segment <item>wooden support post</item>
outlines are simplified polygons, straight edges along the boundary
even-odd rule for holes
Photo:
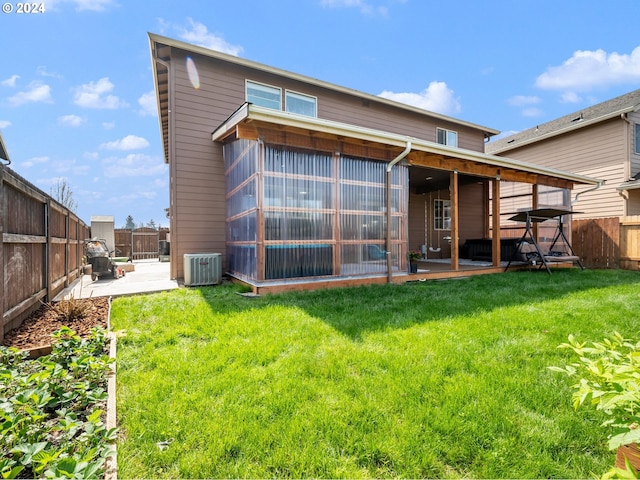
[[[492,239],[492,265],[496,267],[500,266],[501,260],[501,242],[500,219],[500,178],[498,175],[492,182]]]
[[[337,240],[341,239],[341,225],[339,212],[341,211],[340,164],[340,152],[335,150],[332,160],[332,166],[333,192],[332,196],[334,203],[332,207],[334,213],[333,218],[333,240],[335,240],[335,246],[333,250],[333,269],[334,275],[341,275],[341,259],[342,255],[341,250],[341,242]]]
[[[266,276],[266,250],[265,245],[264,196],[264,165],[265,143],[258,139],[258,159],[257,172],[255,176],[256,186],[256,241],[256,280],[261,282],[265,280]]]
[[[458,171],[454,170],[450,175],[450,185],[451,207],[451,268],[455,271],[459,270],[459,214],[458,216],[459,202]]]

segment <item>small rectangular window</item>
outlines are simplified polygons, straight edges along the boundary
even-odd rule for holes
[[[285,94],[285,110],[288,112],[304,115],[312,117],[317,117],[317,99],[311,96],[298,93],[287,90]]]
[[[434,230],[451,230],[451,200],[446,200],[434,199]]]
[[[437,128],[437,143],[453,147],[458,147],[458,141],[457,132],[439,128]]]
[[[635,123],[635,152],[636,154],[640,154],[640,124]]]
[[[282,104],[281,99],[282,93],[280,88],[254,82],[250,81],[246,81],[246,101],[251,103],[257,105],[277,110],[282,110]]]

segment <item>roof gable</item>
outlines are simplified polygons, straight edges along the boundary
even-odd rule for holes
[[[640,109],[640,88],[615,98],[569,114],[548,122],[503,138],[498,139],[487,144],[485,151],[492,153],[501,153],[522,146],[533,143],[574,130],[596,124],[635,110]]]

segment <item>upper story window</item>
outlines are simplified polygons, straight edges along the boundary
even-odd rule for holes
[[[317,117],[317,99],[311,96],[302,94],[287,90],[285,94],[285,110],[288,112],[304,115],[312,117]]]
[[[280,88],[258,83],[251,81],[246,81],[246,101],[257,105],[277,110],[281,110],[282,100],[281,102],[282,92]]]
[[[635,126],[635,153],[640,154],[640,124],[636,123]]]
[[[253,104],[277,110],[283,110],[282,88],[277,87],[248,80],[246,80],[246,101]],[[312,117],[317,117],[317,98],[304,94],[286,90],[284,101],[284,111]]]
[[[458,136],[457,132],[445,129],[437,128],[437,143],[453,147],[458,147]]]

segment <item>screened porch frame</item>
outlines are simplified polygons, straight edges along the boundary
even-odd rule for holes
[[[406,155],[402,160],[405,165],[448,171],[451,206],[451,271],[459,271],[459,176],[463,174],[482,178],[491,182],[491,207],[485,210],[485,223],[494,232],[500,232],[500,182],[506,181],[530,184],[532,189],[532,207],[537,208],[537,185],[545,185],[571,190],[575,184],[599,185],[599,181],[593,178],[539,166],[507,158],[464,149],[450,147],[403,135],[278,111],[245,103],[212,133],[212,140],[223,144],[238,139],[245,139],[286,146],[351,155],[390,162],[408,149]],[[394,281],[392,276],[406,272],[406,254],[408,247],[406,237],[400,243],[397,271],[388,266],[386,273],[389,282]],[[492,235],[492,248],[493,267],[500,268],[500,235]],[[265,280],[257,278],[258,283]]]

